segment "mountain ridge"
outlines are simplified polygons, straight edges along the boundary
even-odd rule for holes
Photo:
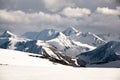
[[[113,61],[120,60],[120,42],[118,41],[111,41],[107,43],[91,51],[79,54],[79,55],[76,56],[79,58],[80,58],[86,62],[91,64],[104,63],[110,62]]]
[[[84,44],[86,43],[77,42],[79,41],[72,40],[66,36],[66,35],[61,32],[57,31],[53,29],[46,29],[44,30],[43,30],[37,34],[36,35],[38,36],[40,37],[36,39],[41,40],[42,40],[54,47],[63,52],[63,53],[67,53],[66,54],[71,56],[74,57],[76,57],[74,56],[80,53],[78,52],[83,52],[91,50],[92,50],[96,47],[92,46],[88,45],[88,46]],[[51,33],[51,35],[47,34],[50,33]],[[71,54],[74,53],[75,53],[75,55]],[[42,35],[43,36],[41,36],[38,35]],[[80,44],[75,44],[78,43]],[[72,27],[71,29],[73,29]],[[39,33],[43,33],[41,34]],[[43,34],[45,34],[43,35],[42,34]]]
[[[21,38],[17,36],[11,36],[15,34],[12,33],[7,31],[7,35],[4,36],[0,36],[0,48],[16,50],[26,52],[34,53],[35,54],[39,54],[37,55],[30,55],[33,57],[41,57],[39,55],[42,55],[42,57],[48,59],[53,62],[61,63],[62,64],[77,67],[81,66],[85,67],[87,63],[90,66],[95,66],[93,65],[94,63],[96,67],[97,64],[103,64],[101,65],[108,63],[110,66],[110,64],[119,63],[120,57],[120,42],[115,41],[111,41],[100,46],[95,49],[95,47],[91,46],[90,45],[81,43],[70,39],[62,33],[60,31],[56,38],[54,38],[46,41],[38,40],[34,40],[23,38]],[[69,54],[65,53],[62,50],[68,51]],[[71,57],[71,54],[75,56],[75,55],[79,55],[76,57]],[[59,49],[62,48],[61,50]],[[91,49],[93,50],[88,50]],[[2,34],[4,35],[4,33]],[[89,34],[91,34],[90,32]],[[81,51],[82,50],[84,51]]]

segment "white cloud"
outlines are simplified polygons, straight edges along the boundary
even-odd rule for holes
[[[33,13],[26,13],[22,11],[14,11],[0,10],[0,21],[5,22],[12,23],[16,23],[20,24],[18,23],[27,24],[36,23],[34,24],[41,22],[52,22],[50,23],[55,22],[60,22],[61,20],[61,16],[60,16],[56,14],[48,14],[43,12]]]
[[[65,7],[61,13],[62,14],[68,17],[81,17],[82,16],[91,14],[91,11],[89,9],[83,8],[77,8],[79,7],[75,8],[67,7],[66,8]]]
[[[0,10],[0,21],[4,23],[4,22],[7,23],[5,22],[12,23],[16,23],[14,24],[19,23],[23,23],[21,24],[25,23],[26,24],[30,22],[30,20],[25,13],[19,10],[20,11],[10,11],[4,10]]]
[[[68,21],[60,16],[61,15],[55,14],[50,14],[42,12],[28,13],[24,12],[19,10],[20,11],[12,11],[4,10],[0,10],[0,29],[4,27],[4,29],[8,29],[10,30],[11,28],[11,31],[18,32],[20,33],[21,30],[22,32],[29,31],[39,31],[44,28],[47,28],[49,24],[49,28],[51,26],[58,25],[62,24],[65,20],[65,22]]]
[[[108,15],[120,15],[120,7],[116,7],[116,9],[111,9],[107,7],[101,7],[103,8],[99,7],[98,7],[96,11],[99,13],[105,14]]]

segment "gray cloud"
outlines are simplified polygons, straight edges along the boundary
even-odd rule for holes
[[[44,5],[41,0],[0,0],[0,9],[4,9],[13,10],[20,10],[28,12],[33,12],[46,11],[46,8],[45,10]]]
[[[74,6],[76,4],[72,1],[74,0],[42,0],[42,1],[44,4],[45,8],[46,8],[50,11],[54,12],[58,11],[63,8],[67,6]]]
[[[71,7],[77,7],[84,8],[88,8],[92,10],[94,10],[98,7],[105,7],[116,8],[114,7],[119,6],[119,4],[115,4],[120,2],[120,0],[116,0],[116,1],[115,3],[115,0],[96,0],[98,1],[94,0],[0,0],[0,9],[5,9],[16,10],[20,10],[30,12],[38,12],[40,11],[49,12],[53,11],[56,12],[68,6]]]

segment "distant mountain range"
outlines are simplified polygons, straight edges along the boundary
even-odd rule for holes
[[[30,33],[30,32],[24,34],[23,36],[27,38],[37,40],[41,40],[49,44],[62,52],[67,54],[68,55],[72,57],[74,57],[78,54],[82,52],[84,52],[92,50],[96,48],[96,46],[89,45],[85,43],[83,43],[79,41],[73,40],[71,39],[62,32],[57,31],[53,29],[46,29],[42,31],[37,33],[32,33],[34,32]],[[35,36],[30,36],[33,35]]]
[[[72,27],[71,27],[69,28],[68,28],[62,32],[52,29],[46,29],[40,32],[29,32],[24,34],[23,37],[26,37],[24,38],[18,37],[18,36],[8,31],[5,31],[0,37],[0,48],[17,50],[27,52],[33,53],[41,55],[46,58],[54,62],[62,63],[62,64],[74,66],[84,66],[87,64],[91,65],[96,64],[104,64],[113,62],[114,65],[114,61],[119,61],[120,59],[120,42],[118,41],[108,41],[99,35],[93,34],[95,33],[87,32],[88,33],[81,32]]]
[[[43,40],[46,41],[51,40],[59,36],[59,34],[65,37],[67,37],[67,39],[77,41],[81,43],[90,45],[91,46],[97,47],[107,42],[95,34],[90,32],[84,33],[85,32],[81,32],[72,27],[70,27],[61,32],[59,32],[53,29],[46,29],[40,32],[28,32],[21,36],[31,39],[39,40]]]
[[[83,43],[93,46],[97,47],[107,42],[95,34],[90,32],[86,32],[85,34],[85,32],[81,32],[72,27],[70,27],[63,31],[63,32],[66,36],[73,40],[78,41],[82,43]]]

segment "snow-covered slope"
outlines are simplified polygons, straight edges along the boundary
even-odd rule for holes
[[[25,65],[30,66],[37,66],[35,65],[40,66],[52,66],[54,65],[50,63],[52,62],[54,63],[58,63],[62,64],[76,67],[85,66],[85,64],[82,60],[78,59],[73,59],[70,57],[60,53],[60,52],[53,48],[48,47],[44,47],[43,49],[42,47],[42,54],[40,55],[41,54],[36,54],[23,52],[11,50],[5,49],[0,49],[0,64],[3,65],[20,65],[27,66]]]
[[[96,46],[97,47],[106,43],[106,41],[105,41],[96,35],[90,32],[86,33],[83,33],[79,35],[78,34],[76,40],[78,40],[83,43],[85,43],[92,46]]]
[[[74,57],[76,57],[74,56],[80,53],[80,52],[84,52],[89,51],[95,49],[95,47],[88,45],[87,47],[86,45],[79,42],[68,39],[63,33],[59,32],[58,38],[57,36],[56,38],[46,41],[46,42],[54,47],[67,55]],[[77,44],[78,43],[80,44]]]
[[[54,47],[67,55],[74,57],[80,53],[80,52],[84,52],[89,51],[95,49],[95,47],[85,44],[79,43],[81,42],[75,41],[70,39],[61,32],[59,32],[53,29],[46,29],[42,31],[38,34],[37,35],[36,39],[39,39],[44,41],[50,45]],[[78,31],[73,28],[70,29],[69,27],[69,32],[71,29],[72,33],[71,31],[71,34],[74,33],[76,34],[77,32]],[[73,29],[75,31],[72,31]],[[66,33],[68,33],[67,31]],[[80,44],[77,44],[78,43]]]
[[[80,66],[85,67],[86,63],[82,60],[79,58],[75,59],[77,58],[72,58],[64,54],[56,49],[52,47],[43,47],[42,50],[42,55],[46,58],[50,59],[51,61],[60,63],[66,65],[74,66],[75,67],[79,67]]]
[[[72,47],[72,44],[68,38],[67,40],[67,38],[63,33],[59,32],[57,37],[53,39],[47,41],[47,43],[48,43],[53,46],[60,50],[65,50],[63,49],[68,48]]]
[[[30,66],[40,66],[43,67],[41,66],[46,67],[50,66],[48,67],[53,66],[63,66],[65,65],[57,64],[56,65],[54,64],[50,61],[46,59],[41,58],[33,57],[30,55],[37,56],[36,54],[29,53],[17,51],[4,49],[0,49],[0,64],[3,65],[15,65]],[[40,56],[39,54],[38,56]]]
[[[106,45],[101,46],[96,49],[92,51],[83,53],[78,55],[77,57],[80,58],[86,62],[90,64],[103,63],[105,63],[113,61],[120,60],[120,42],[115,41],[111,41],[105,44]]]
[[[97,47],[107,42],[105,41],[101,38],[95,34],[91,33],[92,32],[88,32],[86,33],[77,31],[75,28],[72,27],[68,28],[62,32],[67,36],[69,36],[67,37],[73,40],[78,41],[82,43],[86,44]]]

